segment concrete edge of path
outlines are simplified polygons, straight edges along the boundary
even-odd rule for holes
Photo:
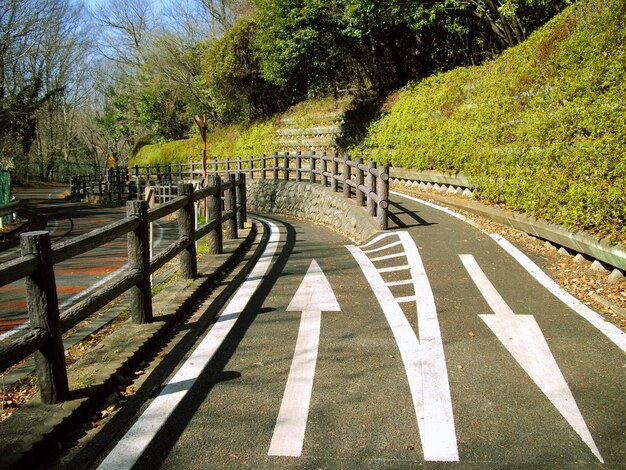
[[[623,272],[626,271],[626,250],[622,244],[613,245],[605,239],[599,240],[595,237],[582,231],[574,230],[569,230],[562,226],[545,220],[499,208],[488,207],[476,202],[461,199],[456,197],[416,191],[411,191],[399,184],[395,187],[395,191],[419,195],[457,209],[464,210],[527,233],[541,239],[570,249],[606,263]]]
[[[126,321],[92,350],[68,369],[68,378],[70,383],[71,399],[61,404],[45,405],[36,397],[21,407],[12,415],[0,424],[0,469],[33,468],[55,455],[58,451],[58,442],[87,419],[89,409],[104,403],[105,398],[113,392],[119,377],[131,374],[137,367],[154,349],[162,337],[174,328],[196,301],[211,285],[220,280],[239,263],[240,258],[249,249],[257,235],[257,224],[253,223],[252,228],[241,232],[238,240],[224,240],[224,255],[205,255],[198,263],[199,277],[193,280],[176,278],[164,289],[153,297],[154,323],[139,326]]]

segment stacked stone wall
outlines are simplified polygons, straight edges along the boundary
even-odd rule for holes
[[[334,193],[329,188],[325,188],[318,184],[299,182],[264,180],[247,180],[247,199],[248,209],[261,213],[275,213],[289,215],[308,220],[328,226],[339,232],[344,234],[361,243],[379,232],[374,220],[368,216],[365,208],[357,206],[354,200],[343,198],[340,193]]]

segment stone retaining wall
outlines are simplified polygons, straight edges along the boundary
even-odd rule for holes
[[[333,193],[329,188],[325,188],[320,185],[303,182],[298,183],[289,181],[259,180],[251,180],[246,181],[248,210],[256,211],[262,213],[275,213],[289,215],[330,226],[335,230],[359,242],[366,241],[374,235],[379,232],[374,219],[368,216],[365,208],[358,207],[353,199],[344,199],[340,193]]]

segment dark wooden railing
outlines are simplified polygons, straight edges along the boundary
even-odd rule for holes
[[[11,222],[16,214],[20,208],[21,204],[19,200],[18,201],[14,201],[4,205],[0,205],[0,228],[3,226],[4,220],[6,216],[10,216],[8,221]]]
[[[333,154],[296,152],[270,155],[254,158],[213,161],[208,162],[205,170],[202,163],[179,163],[173,164],[110,169],[105,175],[76,177],[72,181],[72,193],[78,197],[97,196],[110,200],[126,200],[135,199],[145,191],[145,187],[149,186],[156,191],[158,202],[169,198],[176,181],[188,181],[201,182],[207,174],[227,175],[234,171],[245,173],[250,180],[255,178],[317,183],[330,188],[334,192],[341,192],[345,198],[355,198],[358,205],[367,207],[369,215],[376,218],[380,229],[387,230],[388,219],[389,167],[377,167],[374,162],[363,163],[362,159],[353,160]]]
[[[0,265],[0,287],[24,278],[26,283],[30,327],[25,334],[17,333],[0,344],[0,373],[34,353],[41,398],[44,403],[58,403],[67,399],[69,390],[62,339],[63,334],[125,292],[130,291],[132,321],[140,324],[152,322],[152,305],[150,275],[176,256],[180,256],[180,269],[182,278],[189,279],[197,277],[196,241],[208,235],[210,255],[222,253],[222,224],[227,238],[237,238],[237,228],[242,227],[246,217],[245,198],[245,174],[232,174],[223,182],[219,176],[212,177],[210,183],[195,191],[192,184],[180,183],[177,188],[177,197],[150,210],[147,201],[128,201],[126,218],[78,237],[51,245],[49,233],[44,231],[30,232],[21,235],[21,257]],[[99,288],[94,294],[63,312],[59,312],[53,265],[103,245],[127,234],[128,267]],[[149,223],[177,212],[179,232],[178,239],[157,255],[150,259],[149,240]],[[207,208],[207,222],[199,228],[195,226],[195,202],[205,199]]]

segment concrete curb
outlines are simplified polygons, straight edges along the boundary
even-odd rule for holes
[[[200,276],[193,280],[177,279],[171,282],[168,287],[155,295],[153,300],[154,322],[146,325],[137,325],[127,322],[106,338],[92,351],[83,357],[67,370],[70,383],[71,399],[59,405],[46,405],[35,397],[0,424],[0,469],[34,468],[58,452],[58,441],[76,427],[84,420],[89,408],[101,403],[112,392],[119,377],[129,374],[154,348],[160,339],[174,327],[202,293],[206,292],[209,286],[222,279],[238,262],[251,245],[257,233],[256,224],[250,230],[240,231],[240,239],[224,242],[224,255],[207,255],[199,261]]]
[[[449,188],[437,187],[439,194],[428,192],[428,197],[450,206],[477,214],[497,222],[525,232],[534,236],[598,260],[622,271],[626,271],[626,250],[622,244],[613,244],[605,239],[599,240],[594,236],[586,232],[578,230],[570,230],[560,225],[512,211],[496,208],[487,207],[475,202],[461,199],[450,193]],[[453,176],[440,174],[435,179],[436,172],[421,172],[399,169],[393,169],[391,175],[396,175],[394,182],[397,189],[403,190],[409,184],[413,190],[412,181],[420,181],[420,177],[424,175],[432,179],[429,183],[434,179],[462,182],[465,176]],[[450,187],[456,186],[454,182],[449,182]],[[457,185],[462,188],[467,186]],[[435,186],[439,185],[436,181]]]

